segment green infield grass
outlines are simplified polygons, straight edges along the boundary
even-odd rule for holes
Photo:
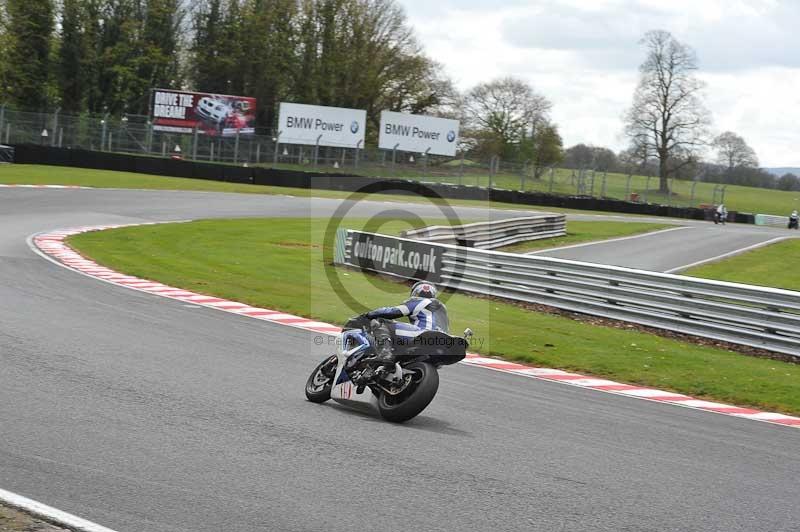
[[[800,264],[800,239],[792,239],[782,241],[716,262],[703,265],[687,270],[683,274],[697,277],[794,290],[800,291],[800,275],[795,268]]]
[[[676,227],[672,225],[637,222],[613,222],[591,221],[568,221],[567,226],[567,236],[551,238],[520,243],[504,247],[500,251],[519,253],[544,249],[571,245],[609,239],[643,234],[667,228]]]
[[[324,237],[338,223],[317,219],[235,219],[135,227],[72,236],[69,243],[88,256],[119,271],[198,292],[340,324],[348,317],[371,307],[395,304],[407,295],[407,285],[349,269],[335,268],[323,259]],[[512,304],[458,294],[444,294],[455,332],[469,326],[477,333],[472,347],[478,352],[549,367],[560,368],[756,408],[800,414],[800,369],[798,365],[753,357],[628,329],[597,326],[555,315],[526,310]],[[382,232],[396,232],[408,227],[403,221],[394,221],[377,228]],[[347,220],[344,226],[355,229],[364,226],[364,220]],[[350,294],[360,304],[348,306],[344,293]],[[341,290],[331,289],[331,278],[339,279]]]
[[[0,184],[48,184],[81,186],[103,188],[202,191],[228,193],[238,193],[261,194],[340,199],[358,199],[367,198],[371,200],[404,203],[430,203],[481,208],[506,209],[535,212],[543,211],[552,212],[590,214],[605,214],[601,212],[505,203],[473,200],[434,199],[411,195],[383,194],[358,194],[338,191],[230,183],[197,179],[171,177],[125,172],[42,165],[9,165],[0,165]],[[639,215],[626,215],[634,218]]]

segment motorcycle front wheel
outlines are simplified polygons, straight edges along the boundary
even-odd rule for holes
[[[404,369],[412,371],[411,381],[405,389],[396,396],[383,391],[378,398],[378,407],[382,418],[391,422],[402,423],[418,415],[428,406],[435,396],[438,389],[439,381],[438,372],[434,366],[426,362],[417,362],[409,365]]]
[[[321,362],[314,370],[308,378],[305,389],[305,393],[308,400],[315,403],[323,403],[331,398],[331,392],[336,369],[337,357],[334,355]]]

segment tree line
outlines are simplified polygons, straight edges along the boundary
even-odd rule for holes
[[[738,134],[731,132],[710,136],[711,115],[703,103],[703,83],[697,76],[697,57],[691,47],[662,30],[647,32],[641,42],[645,50],[639,82],[623,122],[630,146],[621,152],[578,144],[564,151],[557,124],[550,119],[552,101],[521,79],[507,77],[484,82],[460,93],[438,63],[426,55],[396,0],[58,0],[0,0],[0,104],[26,110],[115,115],[147,113],[151,87],[253,96],[259,100],[257,122],[260,133],[272,134],[280,101],[367,109],[369,142],[375,143],[382,109],[457,118],[462,122],[461,149],[473,158],[513,160],[541,170],[554,164],[646,173],[660,177],[660,188],[666,192],[670,178],[706,180],[765,187],[796,187],[790,176],[778,181],[759,167],[756,154]],[[710,149],[717,159],[704,159]]]
[[[511,77],[485,82],[463,93],[458,92],[439,64],[425,54],[401,7],[393,0],[87,0],[0,0],[0,55],[6,59],[0,65],[0,104],[25,110],[117,115],[146,115],[151,87],[252,96],[258,99],[257,125],[262,133],[270,134],[276,122],[279,101],[367,109],[370,136],[377,137],[381,110],[437,115],[461,119],[463,147],[476,155],[530,160],[532,164],[547,165],[560,161],[563,149],[556,125],[549,120],[550,101],[525,82]]]

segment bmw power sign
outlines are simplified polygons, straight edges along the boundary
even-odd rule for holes
[[[281,102],[279,112],[279,143],[294,144],[315,145],[351,148],[364,147],[366,119],[366,110],[311,105]]]
[[[456,155],[458,135],[460,124],[455,120],[423,115],[416,115],[387,111],[382,111],[379,140],[379,147],[388,150],[397,149],[403,151],[451,156]]]

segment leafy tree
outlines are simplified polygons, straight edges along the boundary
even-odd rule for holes
[[[745,141],[742,137],[730,131],[726,131],[715,138],[712,145],[717,149],[718,158],[717,156],[718,163],[726,166],[731,171],[737,167],[758,167],[758,159],[755,152]]]
[[[178,84],[178,37],[185,12],[179,0],[147,0],[141,30],[141,55],[135,62],[138,66],[137,76],[142,84],[146,84],[148,88],[155,88],[159,87],[172,88]],[[149,95],[147,89],[142,98],[136,98],[128,102],[128,108],[136,113],[143,114],[147,109]]]
[[[6,0],[0,0],[0,57],[7,58],[9,51],[9,37],[6,25]],[[0,61],[0,105],[5,105],[10,97],[7,76],[8,73],[7,68],[7,61]]]
[[[524,81],[511,77],[507,77],[480,84],[469,91],[465,98],[465,112],[468,122],[468,133],[478,140],[479,146],[478,151],[485,155],[498,154],[505,158],[514,158],[519,152],[520,144],[535,134],[537,127],[547,123],[547,114],[552,106],[547,98],[537,93]]]
[[[796,191],[800,190],[800,179],[792,173],[786,173],[778,179],[777,184],[777,188],[781,190],[788,191]]]
[[[79,0],[63,0],[61,18],[60,46],[58,52],[58,69],[57,74],[60,105],[65,112],[80,112],[84,109],[87,80],[84,75],[84,68],[87,52],[86,47],[87,43],[84,37],[84,25],[86,21],[86,14],[83,8],[83,3]]]
[[[556,125],[549,123],[539,128],[532,142],[534,151],[532,160],[535,168],[535,173],[534,177],[539,178],[547,167],[560,163],[564,158],[563,142]]]
[[[52,37],[54,26],[54,9],[52,0],[6,0],[7,22],[7,52],[4,58],[9,99],[15,104],[23,108],[44,110],[49,102],[49,74]]]
[[[241,94],[244,85],[243,74],[240,64],[244,56],[243,40],[241,35],[243,22],[238,0],[212,0],[198,4],[194,12],[193,19],[194,38],[192,42],[189,69],[194,88],[200,91],[216,93]]]
[[[647,32],[642,41],[647,51],[646,59],[640,67],[640,80],[634,94],[633,104],[626,116],[626,132],[633,145],[635,152],[644,154],[643,160],[653,158],[657,160],[661,192],[668,192],[668,180],[683,166],[691,164],[697,151],[705,144],[706,128],[709,121],[708,114],[701,100],[700,94],[704,85],[696,76],[697,64],[695,53],[690,47],[678,41],[667,31],[656,30]]]

